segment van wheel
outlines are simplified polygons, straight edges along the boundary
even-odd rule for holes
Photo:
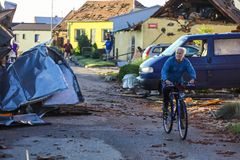
[[[162,89],[159,89],[158,92],[159,92],[159,96],[162,96]]]
[[[162,84],[160,83],[158,90],[160,97],[162,94]]]
[[[149,90],[147,90],[144,95],[143,97],[146,98],[150,96],[151,91]]]

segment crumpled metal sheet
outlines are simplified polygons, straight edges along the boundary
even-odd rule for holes
[[[2,58],[8,54],[11,50],[10,45],[10,41],[13,37],[8,31],[8,30],[4,28],[4,27],[0,25],[0,58]]]
[[[8,29],[10,29],[12,24],[13,17],[15,13],[16,9],[2,9],[4,10],[0,10],[0,24]]]
[[[0,125],[10,126],[16,124],[21,124],[38,125],[47,124],[46,122],[41,119],[41,117],[40,117],[36,114],[22,114],[22,115],[6,116],[0,116]]]
[[[79,85],[76,77],[72,70],[61,55],[55,50],[52,48],[48,48],[49,54],[52,58],[59,66],[63,73],[65,79],[68,85],[68,88],[65,90],[61,92],[55,94],[49,98],[44,101],[43,104],[45,107],[49,107],[59,105],[57,106],[64,105],[73,105],[84,101]]]
[[[0,99],[1,101],[0,110],[5,111],[12,111],[18,109],[22,105],[28,104],[32,102],[39,101],[43,100],[51,96],[56,93],[64,90],[68,88],[68,85],[61,69],[55,62],[48,54],[47,46],[43,45],[40,45],[26,52],[18,58],[16,62],[9,66],[6,73],[1,77],[0,90]]]

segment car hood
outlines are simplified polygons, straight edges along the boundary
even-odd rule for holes
[[[167,58],[168,58],[170,57],[162,56],[156,56],[152,57],[143,62],[140,66],[140,68],[147,67],[151,67],[155,68],[163,65],[163,64]]]

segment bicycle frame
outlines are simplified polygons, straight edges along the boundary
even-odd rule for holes
[[[173,108],[174,112],[172,116],[172,117],[176,118],[175,117],[178,110],[180,114],[180,110],[177,109],[180,109],[180,102],[182,99],[183,101],[185,97],[185,93],[184,93],[181,91],[170,91],[170,95],[169,93],[170,98],[170,102],[172,102],[175,98],[176,102],[176,108]],[[171,107],[173,107],[175,106],[171,104]]]
[[[187,110],[186,106],[184,102],[185,93],[180,89],[178,87],[172,86],[169,94],[170,102],[171,112],[170,117],[171,117],[170,121],[171,124],[169,129],[165,129],[166,132],[169,133],[171,132],[172,126],[173,121],[176,120],[176,114],[177,116],[177,121],[179,133],[182,140],[183,140],[186,138],[188,127],[188,123]],[[174,103],[174,99],[176,103],[175,105]]]

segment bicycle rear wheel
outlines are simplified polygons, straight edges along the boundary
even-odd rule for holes
[[[182,100],[180,100],[179,103],[180,103],[178,109],[178,127],[180,136],[182,140],[185,140],[187,135],[188,129],[188,117],[186,105],[184,101]]]
[[[167,110],[167,114],[165,115],[163,115],[163,124],[165,132],[168,134],[171,132],[173,126],[173,122],[174,108],[174,104],[173,100],[170,100],[170,105],[168,105]]]

